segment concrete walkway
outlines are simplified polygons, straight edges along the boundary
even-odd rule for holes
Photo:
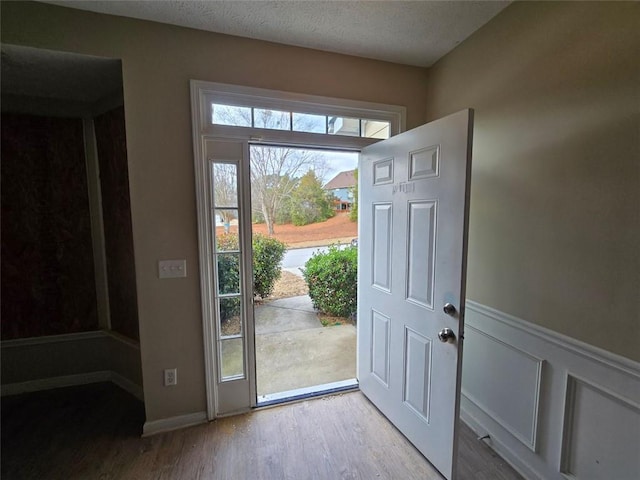
[[[356,374],[356,328],[352,325],[342,325],[323,328],[312,305],[311,299],[306,295],[271,301],[255,307],[256,339],[257,395],[263,395],[355,378]]]

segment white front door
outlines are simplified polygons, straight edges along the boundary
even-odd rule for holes
[[[455,478],[463,325],[472,126],[472,110],[465,110],[367,147],[361,153],[359,167],[360,188],[359,231],[358,378],[361,390],[447,479]]]

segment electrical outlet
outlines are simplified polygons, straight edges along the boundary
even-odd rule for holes
[[[165,369],[164,372],[164,386],[172,386],[177,385],[177,369],[175,368],[173,369]]]

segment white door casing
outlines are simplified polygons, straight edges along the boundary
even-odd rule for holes
[[[359,166],[359,193],[358,376],[361,390],[447,479],[455,478],[466,271],[466,260],[473,111],[465,110],[362,149]],[[437,336],[445,327],[451,329],[457,338],[444,343]],[[456,307],[454,314],[446,314],[443,308],[448,303]]]
[[[249,297],[252,269],[250,235],[241,233],[242,255],[242,291],[245,316],[242,322],[242,338],[244,370],[242,375],[225,376],[221,366],[222,343],[241,343],[235,339],[221,338],[218,305],[221,295],[217,289],[215,245],[211,172],[212,163],[233,164],[238,166],[239,211],[244,231],[250,233],[250,212],[249,141],[257,141],[267,144],[306,147],[323,147],[356,151],[378,140],[371,138],[299,131],[215,124],[212,117],[214,104],[231,105],[298,112],[305,114],[357,118],[389,123],[390,134],[394,135],[404,130],[406,111],[405,107],[278,91],[195,80],[190,80],[196,199],[198,224],[199,268],[201,292],[207,408],[207,419],[247,410],[256,405],[254,332],[253,311]]]

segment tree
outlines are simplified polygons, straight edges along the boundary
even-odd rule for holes
[[[254,216],[261,216],[267,225],[269,235],[274,235],[274,225],[277,221],[279,213],[297,185],[297,179],[309,169],[313,169],[322,176],[326,169],[326,162],[313,151],[295,148],[260,145],[252,145],[250,149],[251,177],[251,187],[254,212]],[[217,105],[213,111],[214,122],[218,124],[281,130],[290,130],[291,117],[288,112],[259,108]],[[282,214],[279,219],[284,219]]]
[[[301,177],[298,185],[293,192],[291,198],[291,215],[292,221],[295,225],[299,226],[326,220],[334,215],[334,211],[331,207],[331,198],[322,187],[322,183],[313,170],[309,170],[306,174]]]
[[[350,216],[350,220],[357,223],[358,217],[358,171],[356,168],[354,171],[355,186],[352,188],[353,200],[351,206]]]
[[[212,165],[212,176],[214,196],[213,200],[216,207],[216,214],[224,223],[226,232],[228,232],[231,220],[235,219],[237,215],[235,208],[238,204],[237,187],[237,168],[235,164],[219,163],[217,162]],[[234,207],[234,209],[225,209],[220,207]]]
[[[250,150],[252,191],[254,208],[260,211],[266,224],[269,235],[274,235],[274,225],[279,212],[282,208],[286,198],[290,197],[297,185],[297,177],[316,167],[323,167],[324,162],[312,151],[292,148],[252,145]]]

